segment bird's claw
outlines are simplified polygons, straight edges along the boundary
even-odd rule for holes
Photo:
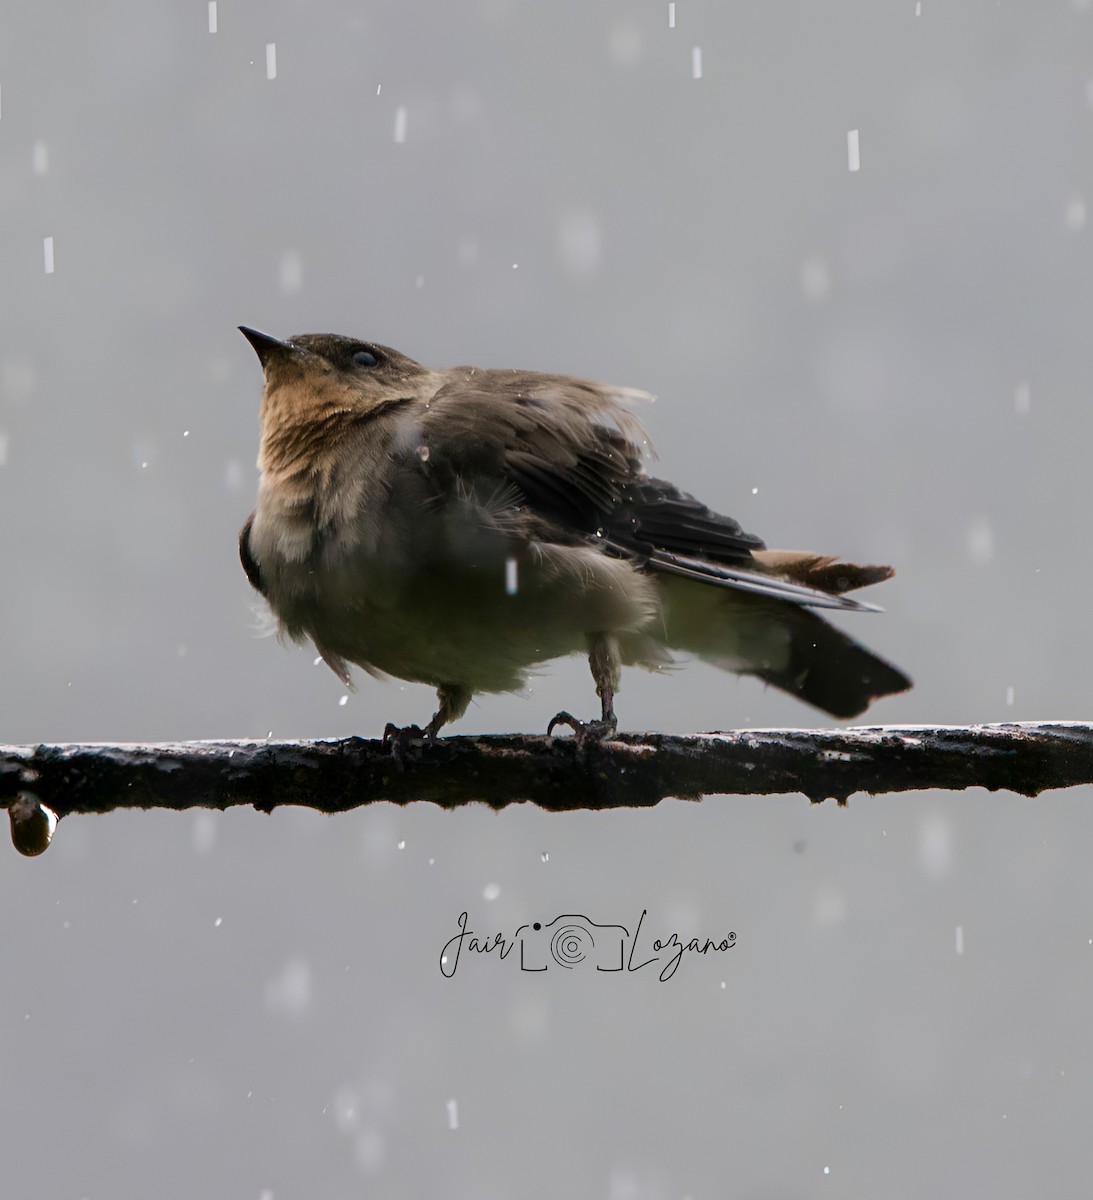
[[[391,755],[400,768],[404,767],[413,749],[433,739],[429,729],[424,730],[416,725],[401,727],[389,722],[385,727],[382,740],[384,745],[389,746]]]
[[[548,725],[547,736],[551,737],[556,726],[562,725],[572,728],[576,743],[580,747],[612,739],[617,731],[617,722],[613,713],[607,718],[591,721],[581,721],[565,710],[555,715]]]

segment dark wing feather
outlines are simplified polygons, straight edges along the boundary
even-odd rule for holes
[[[457,478],[493,496],[515,486],[524,506],[561,542],[593,541],[609,553],[636,560],[649,570],[683,576],[701,582],[805,606],[878,612],[873,606],[786,578],[778,569],[755,558],[766,550],[763,541],[666,481],[645,475],[640,464],[647,445],[640,424],[619,403],[626,391],[567,377],[457,367],[430,401],[423,428],[429,451],[426,468],[442,494]]]
[[[562,540],[594,536],[618,504],[629,481],[639,476],[643,434],[638,424],[617,402],[620,390],[577,379],[531,373],[457,368],[452,378],[432,396],[423,428],[429,449],[428,468],[442,488],[456,477],[490,493],[508,484],[516,486],[527,509],[557,525]]]
[[[250,536],[255,514],[253,510],[245,522],[239,534],[239,552],[241,564],[250,583],[259,593],[266,594],[258,564],[254,558],[250,545]]]
[[[737,521],[714,512],[693,497],[666,481],[642,475],[631,480],[623,490],[618,502],[604,520],[604,533],[616,547],[641,556],[652,556],[655,551],[664,551],[722,563],[753,565],[752,551],[764,549],[763,540],[744,531]]]

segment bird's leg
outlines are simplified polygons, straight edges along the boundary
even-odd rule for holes
[[[613,737],[617,729],[617,719],[613,708],[615,695],[619,688],[621,669],[621,659],[617,641],[612,635],[605,633],[588,634],[589,663],[601,704],[601,719],[597,721],[581,722],[566,711],[558,713],[549,723],[547,733],[549,737],[557,725],[566,725],[572,729],[579,744],[601,741]]]
[[[441,684],[437,690],[439,708],[424,729],[416,725],[400,727],[388,722],[384,730],[383,743],[391,745],[392,755],[403,765],[412,744],[424,741],[435,741],[442,726],[460,718],[465,712],[472,697],[471,690],[460,684]]]
[[[468,708],[472,695],[471,690],[463,685],[455,684],[441,684],[437,690],[439,707],[426,728],[425,736],[431,740],[435,739],[441,727],[462,717]]]

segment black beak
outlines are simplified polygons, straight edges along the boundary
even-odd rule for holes
[[[283,341],[248,327],[240,326],[239,330],[252,345],[264,369],[274,356],[290,352],[295,349],[290,342]]]

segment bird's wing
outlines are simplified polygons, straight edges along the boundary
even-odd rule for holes
[[[554,524],[560,541],[584,541],[601,531],[605,517],[616,509],[628,483],[640,475],[640,460],[650,449],[639,421],[621,405],[624,398],[647,395],[576,379],[525,372],[455,368],[429,401],[421,420],[422,443],[429,453],[425,464],[440,486],[470,486],[483,493],[515,488],[522,504],[536,516]]]
[[[847,598],[839,593],[888,576],[887,568],[861,568],[829,558],[766,551],[763,541],[670,483],[644,474],[641,462],[651,451],[643,428],[621,402],[648,395],[568,377],[457,367],[430,399],[421,424],[429,469],[442,487],[471,486],[485,494],[513,496],[546,526],[556,541],[600,544],[607,553],[637,561],[647,570],[685,577],[699,582],[805,606],[876,612],[875,606]]]

